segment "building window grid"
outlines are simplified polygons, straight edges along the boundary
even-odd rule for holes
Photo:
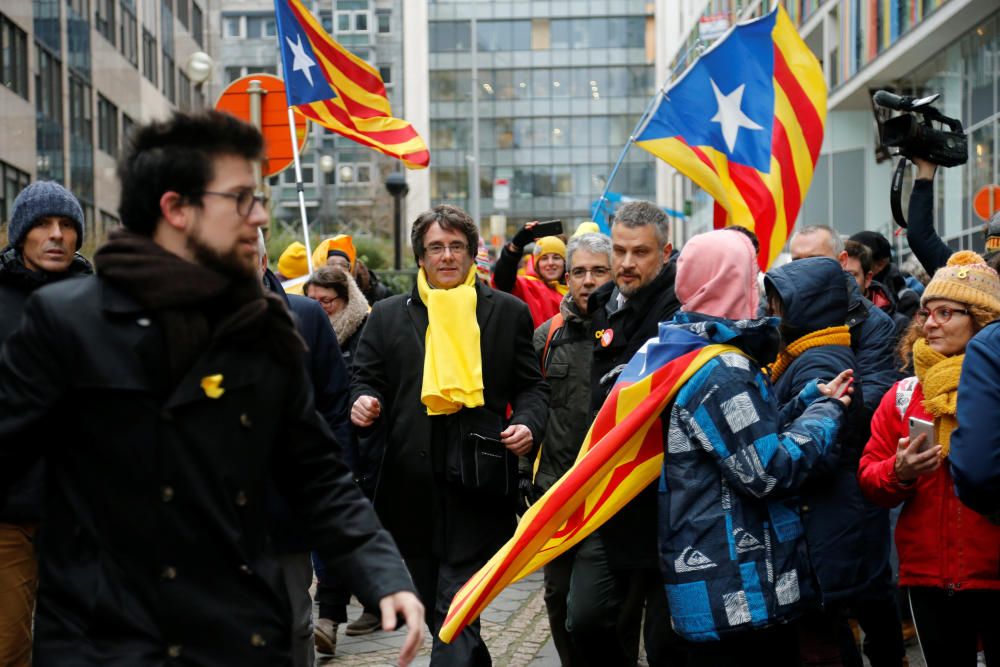
[[[192,100],[191,89],[192,85],[190,80],[183,71],[177,70],[177,104],[180,109],[186,111],[192,110]]]
[[[0,13],[0,76],[4,85],[25,99],[28,99],[28,60],[27,33],[5,16]]]
[[[188,0],[177,0],[175,8],[175,15],[179,23],[186,29],[190,29],[190,14]]]
[[[392,30],[391,11],[387,9],[378,9],[375,13],[376,30],[378,34],[390,34]]]
[[[36,42],[36,51],[38,67],[35,84],[36,96],[36,109],[39,114],[61,124],[62,120],[62,89],[61,62],[46,49]]]
[[[70,128],[72,136],[90,143],[93,143],[93,121],[91,99],[92,101],[91,87],[79,76],[71,71],[69,78]]]

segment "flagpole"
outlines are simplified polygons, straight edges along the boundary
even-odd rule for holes
[[[294,111],[292,107],[288,107],[288,115],[292,146],[297,190],[306,252],[308,270],[310,275],[313,273],[312,251],[310,242],[302,176]]]

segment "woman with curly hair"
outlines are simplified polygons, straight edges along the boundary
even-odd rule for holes
[[[859,478],[863,492],[874,502],[886,507],[903,506],[896,530],[900,585],[909,587],[910,606],[927,667],[975,666],[980,641],[985,649],[987,665],[1000,665],[1000,646],[997,635],[1000,618],[1000,528],[961,503],[956,496],[947,458],[956,420],[957,392],[966,346],[977,331],[1000,316],[1000,276],[978,255],[967,250],[955,254],[937,271],[922,295],[921,307],[898,348],[905,364],[911,357],[916,376],[902,380],[886,393],[872,420],[872,434],[860,462]],[[925,433],[911,437],[911,428],[919,429],[921,421],[933,423],[932,438]]]

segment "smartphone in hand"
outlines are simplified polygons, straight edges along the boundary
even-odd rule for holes
[[[555,236],[563,233],[562,221],[557,219],[538,223],[531,229],[534,239],[550,236]]]
[[[933,422],[913,417],[909,417],[909,436],[911,444],[919,435],[926,435],[925,439],[918,451],[922,453],[935,445],[934,438],[934,427]]]

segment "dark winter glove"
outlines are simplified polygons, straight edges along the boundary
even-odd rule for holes
[[[537,491],[529,475],[520,474],[519,479],[517,493],[517,507],[516,511],[519,516],[523,516],[527,510],[537,499]]]
[[[532,230],[522,227],[509,242],[518,249],[522,249],[534,241],[534,237]]]

